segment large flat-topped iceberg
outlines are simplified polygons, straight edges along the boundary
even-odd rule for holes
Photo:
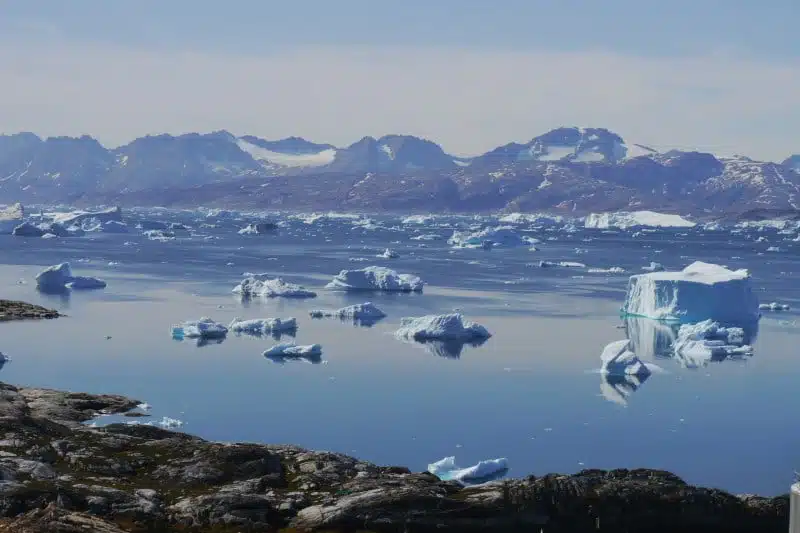
[[[56,213],[50,215],[53,222],[68,226],[75,224],[80,224],[87,219],[97,219],[100,223],[104,223],[108,221],[112,221],[122,222],[122,212],[120,206],[97,211],[76,211],[65,213]]]
[[[752,322],[759,318],[758,300],[752,289],[750,274],[746,269],[732,271],[723,266],[697,261],[678,272],[655,272],[630,276],[626,298],[622,312],[628,315],[639,316],[662,320],[677,320],[683,322],[699,322],[709,319],[725,322]]]
[[[395,271],[384,267],[371,266],[360,270],[343,270],[325,287],[334,290],[357,291],[416,292],[423,291],[424,282],[418,277],[410,274],[399,274]]]
[[[593,213],[587,216],[584,224],[586,228],[606,229],[611,228],[626,229],[636,227],[677,227],[686,228],[693,227],[697,224],[678,215],[657,213],[652,211],[636,211],[634,212],[600,213]]]

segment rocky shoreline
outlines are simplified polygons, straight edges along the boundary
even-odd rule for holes
[[[28,320],[51,319],[61,316],[58,311],[50,309],[40,306],[19,301],[0,299],[0,322],[14,321],[19,320]]]
[[[82,424],[103,413],[127,413],[140,403],[125,397],[17,387],[0,382],[0,532],[31,533],[137,533],[171,531],[206,533],[317,531],[375,533],[451,531],[456,532],[689,532],[786,532],[788,525],[788,496],[772,498],[733,495],[722,491],[692,486],[668,472],[652,470],[586,470],[573,475],[551,475],[495,482],[469,489],[426,473],[414,473],[403,467],[381,467],[340,454],[307,450],[293,446],[213,443],[185,434],[145,425],[117,424],[96,428]]]

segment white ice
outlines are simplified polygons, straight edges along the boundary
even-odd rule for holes
[[[62,291],[66,288],[70,288],[78,290],[83,289],[93,289],[106,287],[106,283],[101,280],[95,278],[80,276],[73,276],[69,262],[52,266],[39,273],[35,279],[39,289],[45,291]]]
[[[15,227],[23,222],[25,215],[23,205],[19,203],[0,209],[0,234],[11,234]]]
[[[371,266],[357,270],[343,270],[325,287],[329,289],[352,291],[363,291],[367,290],[378,291],[405,292],[419,292],[423,290],[424,283],[419,277],[409,274],[399,274],[395,271],[384,267]]]
[[[629,375],[642,377],[647,376],[651,373],[648,368],[630,348],[630,341],[627,339],[613,342],[606,346],[601,354],[601,373],[619,376]]]
[[[753,350],[751,346],[744,344],[745,334],[743,328],[733,327],[722,327],[717,323],[711,320],[706,320],[701,322],[692,324],[685,324],[680,327],[674,346],[675,355],[685,367],[695,368],[703,366],[715,358],[723,359],[728,357],[737,356],[752,355]]]
[[[681,227],[686,228],[693,227],[697,224],[678,215],[657,213],[652,211],[636,211],[634,212],[598,213],[593,213],[587,216],[584,223],[585,228],[606,229],[612,228],[625,229],[637,227]]]
[[[468,484],[485,480],[490,480],[494,477],[499,477],[509,469],[507,458],[490,459],[482,461],[470,467],[462,468],[456,464],[454,455],[429,464],[427,470],[432,474],[444,481],[456,481],[464,484]]]
[[[401,319],[401,327],[395,332],[398,337],[422,341],[427,340],[456,340],[465,342],[488,339],[491,335],[484,326],[467,320],[459,313],[439,315],[431,315],[419,317],[409,317]]]
[[[451,246],[462,248],[484,248],[494,246],[514,247],[519,246],[528,246],[539,242],[537,239],[519,234],[517,230],[511,226],[499,226],[495,227],[490,227],[476,232],[464,231],[455,231],[448,241]]]
[[[382,253],[377,255],[378,258],[389,259],[394,259],[399,257],[399,254],[395,251],[391,249],[387,248]]]
[[[276,228],[275,224],[267,223],[253,223],[246,226],[238,231],[238,234],[243,235],[257,235],[268,234]]]
[[[228,328],[231,332],[248,334],[253,335],[264,335],[272,333],[280,333],[297,331],[297,322],[295,318],[282,319],[276,318],[242,320],[237,317],[229,324]]]
[[[76,211],[65,213],[56,213],[48,215],[53,222],[62,224],[65,226],[70,226],[74,224],[80,224],[83,220],[91,218],[97,219],[102,223],[112,220],[122,222],[122,213],[120,207],[115,207],[97,211]]]
[[[751,280],[748,270],[743,269],[732,271],[720,265],[701,262],[695,262],[678,272],[655,272],[630,276],[626,298],[622,310],[625,314],[665,320],[679,320],[683,322],[700,322],[707,319],[713,319],[726,322],[755,321],[759,318],[758,301],[752,289]]]
[[[278,152],[272,151],[241,139],[237,139],[236,143],[240,149],[251,155],[254,159],[286,167],[315,167],[327,165],[333,162],[337,153],[337,149],[327,149],[316,153],[304,154],[298,154]]]
[[[70,281],[66,283],[66,287],[77,290],[88,290],[104,288],[107,286],[106,282],[97,278],[82,276],[73,276]]]
[[[760,310],[777,311],[782,311],[789,310],[790,306],[786,304],[782,304],[777,302],[771,302],[773,303],[760,304],[759,307]]]
[[[371,302],[367,302],[362,304],[357,304],[345,307],[335,310],[311,310],[309,313],[312,318],[334,318],[360,320],[378,320],[387,316],[386,314]]]
[[[176,327],[173,327],[173,336],[180,338],[184,337],[189,338],[217,339],[225,337],[228,332],[228,328],[220,323],[218,323],[207,317],[204,317],[199,320],[193,321],[187,321]]]
[[[317,344],[303,346],[297,345],[294,343],[281,343],[271,347],[262,354],[266,357],[303,357],[318,356],[322,354],[322,349],[321,345]]]
[[[279,297],[290,298],[313,298],[317,296],[315,292],[310,291],[299,285],[287,282],[280,278],[269,279],[262,276],[247,277],[238,285],[232,291],[246,297],[255,297],[257,296],[271,298]]]
[[[642,270],[650,272],[658,272],[663,271],[665,270],[662,264],[655,262],[651,262],[650,264],[642,267]]]

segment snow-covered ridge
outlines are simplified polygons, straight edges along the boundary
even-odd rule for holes
[[[316,153],[304,153],[300,154],[292,153],[285,153],[269,150],[239,138],[236,141],[236,145],[243,151],[247,153],[256,160],[284,167],[296,168],[309,167],[318,167],[330,164],[335,160],[337,150],[333,148],[326,149]]]

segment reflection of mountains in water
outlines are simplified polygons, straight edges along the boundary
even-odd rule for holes
[[[423,340],[410,340],[408,341],[420,345],[429,353],[435,356],[455,360],[460,359],[462,353],[465,346],[476,348],[481,346],[486,343],[488,339],[483,339],[468,341],[448,339],[450,340]]]
[[[642,359],[675,359],[687,368],[698,368],[708,362],[719,362],[732,357],[723,351],[715,351],[709,359],[691,357],[691,354],[685,353],[675,349],[678,333],[682,324],[678,323],[667,323],[647,318],[633,317],[626,317],[624,325],[627,336],[630,341],[629,349]],[[728,328],[740,328],[744,331],[743,344],[750,345],[757,339],[759,325],[757,321],[742,323],[720,323],[721,326]]]

